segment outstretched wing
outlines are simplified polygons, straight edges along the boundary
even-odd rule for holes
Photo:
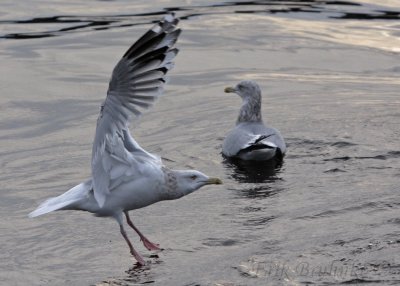
[[[150,160],[158,160],[155,156],[143,150],[131,136],[128,127],[130,119],[138,117],[144,109],[149,108],[162,93],[166,80],[165,75],[173,66],[173,60],[179,50],[174,47],[181,30],[177,29],[178,19],[173,15],[168,15],[145,34],[130,47],[115,67],[110,81],[106,99],[102,105],[98,120],[92,152],[92,170],[94,193],[96,200],[102,208],[107,195],[110,191],[110,186],[114,185],[119,176],[132,172],[131,168],[136,156],[146,157]]]

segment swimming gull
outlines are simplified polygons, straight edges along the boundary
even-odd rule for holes
[[[136,231],[147,250],[160,250],[159,245],[151,242],[135,227],[130,218],[128,211],[141,208],[163,200],[173,200],[189,194],[205,185],[223,183],[217,178],[211,178],[196,170],[172,170],[163,165],[161,158],[148,152],[141,148],[131,135],[128,126],[130,120],[139,116],[143,110],[151,106],[161,94],[166,80],[165,75],[173,66],[173,60],[179,50],[174,47],[181,30],[177,28],[178,20],[172,13],[158,23],[131,46],[113,70],[106,98],[102,105],[97,125],[92,152],[92,177],[59,196],[48,199],[28,216],[34,217],[58,210],[81,210],[90,212],[100,217],[112,217],[118,222],[121,233],[129,247],[131,253],[140,265],[146,264],[143,257],[134,249],[124,229],[123,220],[124,215],[128,225]]]
[[[225,93],[237,93],[242,99],[242,104],[236,124],[235,128],[229,132],[223,142],[222,152],[226,157],[237,158],[244,160],[265,161],[274,158],[281,159],[286,151],[286,146],[284,140],[279,131],[274,128],[266,126],[262,120],[261,107],[261,90],[258,84],[253,81],[241,81],[234,87],[229,87],[225,88]]]

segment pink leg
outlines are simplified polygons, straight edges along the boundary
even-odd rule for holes
[[[129,216],[128,212],[125,212],[126,219],[129,226],[131,227],[136,231],[144,245],[148,250],[161,250],[161,249],[158,244],[153,243],[146,238],[134,225],[131,220]]]
[[[145,262],[141,255],[137,252],[136,251],[133,247],[121,223],[120,227],[120,231],[122,235],[127,243],[130,249],[130,253],[134,256],[140,266],[144,266],[145,264]]]

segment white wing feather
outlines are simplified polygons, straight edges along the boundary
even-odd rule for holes
[[[114,188],[126,179],[126,176],[131,176],[136,172],[140,172],[140,166],[143,162],[143,159],[160,162],[159,158],[145,151],[130,135],[128,125],[130,120],[139,116],[143,110],[151,107],[157,98],[162,94],[164,85],[166,81],[165,75],[173,66],[172,62],[178,51],[174,46],[181,31],[175,27],[179,20],[172,15],[168,15],[145,34],[128,49],[113,71],[106,98],[102,106],[97,125],[92,152],[92,169],[94,196],[100,207],[104,205],[107,195]]]

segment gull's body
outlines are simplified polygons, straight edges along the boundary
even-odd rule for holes
[[[141,265],[145,264],[144,259],[136,252],[128,238],[123,225],[123,218],[125,214],[127,222],[139,235],[145,247],[150,250],[159,250],[159,246],[151,242],[134,226],[128,214],[130,210],[138,209],[163,200],[177,199],[194,191],[207,184],[221,184],[220,180],[216,178],[211,178],[195,170],[171,170],[164,166],[160,158],[144,150],[132,137],[128,127],[130,119],[139,116],[143,110],[149,108],[161,94],[166,80],[165,75],[173,66],[173,60],[178,51],[174,46],[180,34],[180,30],[175,28],[179,20],[172,15],[167,15],[165,19],[157,24],[130,47],[114,69],[110,82],[106,99],[102,105],[97,124],[92,153],[92,177],[61,195],[47,200],[31,213],[29,217],[35,217],[55,210],[81,210],[91,212],[97,216],[114,217],[119,224],[121,233],[129,246],[131,253]]]
[[[276,158],[281,160],[286,151],[286,146],[283,138],[278,130],[264,124],[261,112],[261,91],[257,83],[250,81],[243,81],[234,87],[225,88],[225,92],[238,94],[242,99],[242,104],[235,127],[229,132],[223,142],[222,153],[226,156],[232,158],[238,158],[243,160],[256,161],[264,161]]]

